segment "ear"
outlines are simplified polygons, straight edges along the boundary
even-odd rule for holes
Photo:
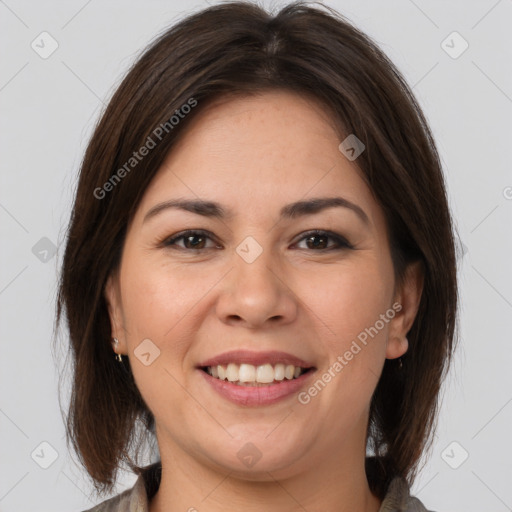
[[[127,354],[126,346],[125,333],[123,321],[122,306],[119,282],[117,273],[113,273],[109,277],[105,286],[104,293],[109,315],[111,327],[111,337],[119,340],[117,349],[117,353],[122,354]]]
[[[387,345],[386,346],[386,359],[392,359],[399,358],[408,351],[408,345],[407,334],[412,326],[418,310],[422,293],[424,281],[424,268],[421,260],[408,265],[406,269],[403,284],[395,291],[394,305],[393,309],[397,312],[395,316],[390,322]],[[397,307],[399,303],[401,308]]]

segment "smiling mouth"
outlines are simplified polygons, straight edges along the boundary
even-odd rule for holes
[[[249,364],[241,363],[243,364],[230,363],[226,365],[204,366],[199,368],[215,379],[227,381],[238,386],[255,387],[262,387],[269,386],[296,379],[314,369],[314,367],[306,368],[292,365],[280,364],[271,365],[270,363],[256,366]]]

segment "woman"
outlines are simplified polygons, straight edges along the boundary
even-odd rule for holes
[[[93,134],[82,165],[62,269],[58,317],[67,316],[75,371],[67,428],[69,439],[100,493],[112,491],[122,463],[139,475],[134,487],[90,510],[155,512],[237,510],[422,511],[427,510],[409,491],[424,451],[433,434],[440,387],[453,352],[457,299],[454,235],[439,158],[425,118],[401,75],[374,43],[335,12],[291,3],[273,17],[254,4],[234,2],[208,8],[185,19],[162,35],[134,65],[114,95]],[[156,437],[160,460],[141,466],[140,459]]]

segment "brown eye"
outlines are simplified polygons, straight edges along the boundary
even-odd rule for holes
[[[185,237],[183,237],[185,247],[187,248],[196,249],[200,249],[204,248],[205,238],[204,236],[200,235],[189,235]]]
[[[207,247],[206,244],[208,240],[212,240],[211,237],[202,231],[195,231],[189,230],[165,240],[162,245],[165,247],[175,247],[184,250],[194,250],[196,251],[208,249],[214,247]],[[178,244],[181,240],[183,244]]]
[[[306,241],[306,249],[324,251],[344,249],[352,248],[351,244],[341,236],[327,231],[315,230],[306,234],[299,242]],[[329,240],[331,240],[335,243],[329,245]]]
[[[328,244],[328,237],[324,235],[311,235],[306,238],[306,243],[311,245],[308,245],[308,248],[319,248],[323,249],[327,248]]]

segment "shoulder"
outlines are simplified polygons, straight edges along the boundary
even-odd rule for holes
[[[82,511],[85,512],[148,512],[149,506],[148,498],[146,490],[145,478],[142,474],[138,478],[133,487],[115,496],[100,503],[92,508]]]
[[[161,460],[154,463],[142,468],[134,486],[118,495],[106,500],[92,508],[88,509],[82,512],[149,512],[149,502],[156,492],[159,486],[161,478]]]
[[[426,508],[419,499],[410,495],[410,490],[406,480],[400,477],[396,477],[391,482],[389,486],[385,497],[379,510],[379,512],[433,512],[426,509]]]
[[[132,491],[131,489],[118,495],[106,500],[92,508],[88,509],[82,512],[114,512],[129,511],[130,495]]]

